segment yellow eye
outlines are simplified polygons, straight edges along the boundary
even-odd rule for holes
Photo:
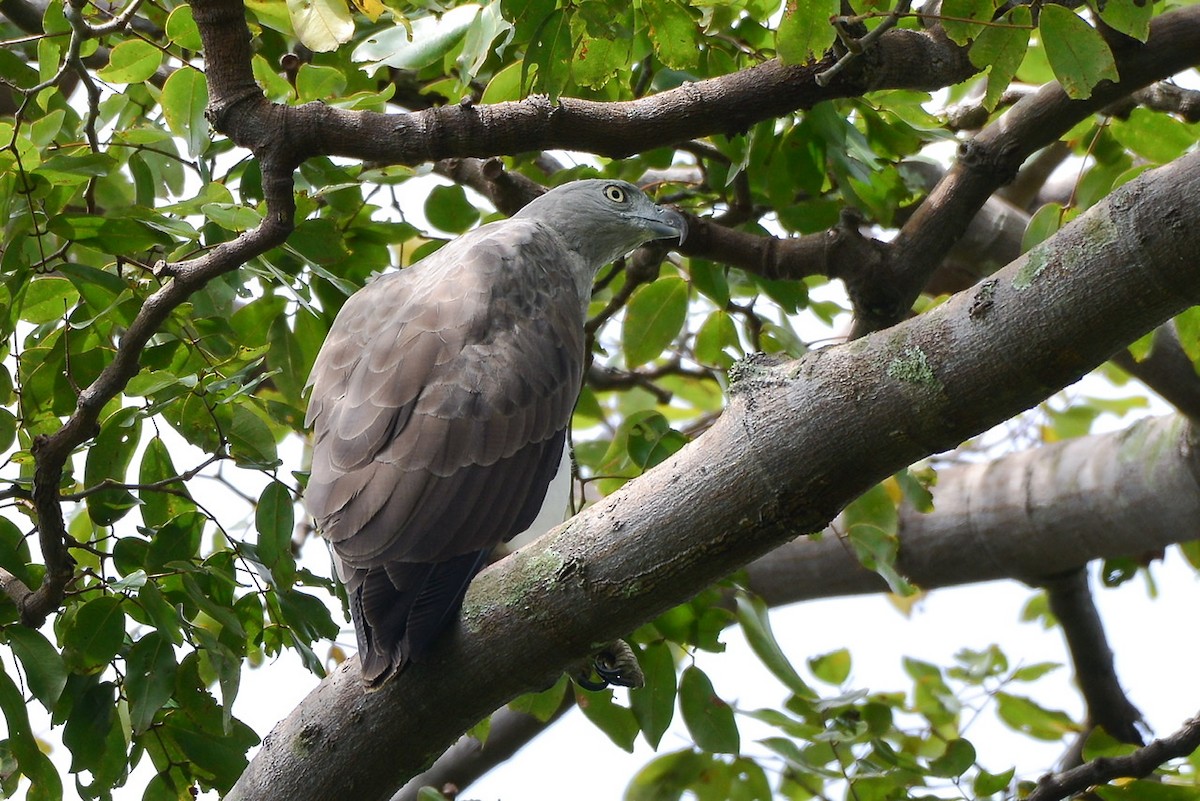
[[[623,188],[617,185],[608,185],[603,190],[605,197],[609,200],[615,203],[624,203],[627,199],[627,194]]]

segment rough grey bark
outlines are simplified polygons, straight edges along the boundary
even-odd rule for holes
[[[848,345],[821,350],[789,364],[750,359],[733,371],[729,409],[706,434],[668,460],[541,539],[484,572],[470,590],[460,626],[405,676],[371,695],[361,693],[355,660],[346,662],[275,728],[228,799],[324,799],[349,793],[360,799],[384,799],[438,755],[475,721],[517,694],[547,686],[563,668],[739,567],[803,533],[820,529],[848,502],[885,476],[1028,408],[1104,361],[1120,348],[1200,299],[1200,210],[1193,200],[1200,191],[1200,154],[1193,154],[1128,184],[1040,246],[978,286],[917,318]]]
[[[1195,446],[1196,433],[1183,417],[1169,416],[1142,420],[1121,431],[1074,439],[1010,454],[984,465],[961,464],[939,469],[930,512],[922,513],[907,505],[900,508],[900,568],[911,578],[919,570],[919,587],[928,590],[976,581],[1017,576],[1030,580],[1027,551],[1039,548],[1051,558],[1039,579],[1063,571],[1086,590],[1083,564],[1102,557],[1137,556],[1200,535],[1192,522],[1200,518],[1200,455]],[[879,575],[863,567],[840,537],[845,529],[837,520],[818,537],[801,536],[747,566],[743,581],[772,606],[831,596],[888,591]],[[409,782],[391,801],[412,801],[422,786],[451,784],[463,789],[554,723],[535,724],[529,716],[503,708],[494,713],[486,749],[467,735],[440,756],[432,769]],[[1080,680],[1093,719],[1111,732],[1136,733],[1136,728],[1118,727],[1114,721],[1135,722],[1139,716],[1117,684],[1110,655],[1104,665],[1093,654],[1107,648],[1098,618],[1075,627],[1101,642],[1071,647],[1074,662],[1099,689],[1093,692]],[[1079,597],[1079,606],[1090,605],[1090,597]],[[1065,630],[1071,624],[1058,613]]]
[[[1139,555],[1200,536],[1200,461],[1194,429],[1180,416],[1145,419],[1119,432],[1074,439],[1007,455],[988,463],[960,465],[940,470],[933,492],[934,513],[924,514],[907,507],[901,509],[897,566],[903,574],[924,590],[1012,577],[1035,585],[1098,558]],[[839,540],[837,522],[819,538],[798,538],[747,567],[750,587],[773,606],[826,597],[887,591],[885,581],[859,565],[850,548]]]

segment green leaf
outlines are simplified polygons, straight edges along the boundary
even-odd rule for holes
[[[679,690],[680,707],[685,725],[698,747],[712,753],[738,754],[740,748],[740,737],[732,708],[717,696],[707,675],[696,666],[690,666],[682,672]]]
[[[1147,42],[1150,29],[1150,21],[1154,12],[1153,4],[1144,0],[1107,0],[1102,3],[1098,3],[1101,19],[1112,28],[1142,42]]]
[[[620,72],[626,68],[630,57],[630,41],[623,39],[593,38],[584,33],[579,35],[579,43],[572,68],[571,76],[577,84],[596,89],[604,87]]]
[[[787,658],[775,637],[770,625],[768,608],[761,598],[738,592],[736,599],[738,621],[752,650],[762,663],[786,686],[795,694],[804,698],[815,698],[816,694],[803,680]]]
[[[9,643],[24,669],[29,689],[47,710],[53,710],[66,684],[67,672],[62,657],[52,644],[38,631],[22,626],[10,626],[6,631]]]
[[[50,157],[36,168],[35,172],[55,185],[70,186],[81,184],[94,177],[108,176],[116,167],[116,162],[110,155],[99,153],[78,154],[70,153]]]
[[[1022,239],[1022,252],[1027,251],[1049,238],[1060,229],[1064,222],[1064,210],[1061,204],[1054,201],[1043,205],[1031,216]]]
[[[973,781],[972,787],[976,796],[986,796],[994,794],[1006,789],[1010,784],[1015,774],[1015,767],[996,775],[980,768]]]
[[[981,69],[988,68],[988,80],[984,106],[990,110],[995,108],[1004,92],[1010,85],[1028,50],[1032,22],[1028,5],[1020,5],[1010,11],[1000,20],[1000,24],[985,27],[978,35],[968,51],[972,64]]]
[[[190,5],[180,5],[173,9],[168,16],[164,31],[167,37],[174,43],[187,50],[197,51],[202,48],[202,41],[199,34]]]
[[[1196,801],[1197,791],[1195,784],[1191,781],[1179,784],[1169,784],[1161,780],[1161,774],[1157,773],[1148,779],[1135,779],[1118,784],[1102,785],[1093,788],[1096,795],[1103,801]]]
[[[993,13],[993,3],[989,0],[944,0],[941,7],[941,22],[948,37],[957,44],[965,45],[985,28],[979,21],[990,21]]]
[[[0,669],[0,706],[5,718],[8,732],[7,745],[22,772],[32,783],[26,796],[27,801],[61,801],[63,792],[61,779],[53,764],[41,750],[32,732],[23,696],[5,669]]]
[[[291,552],[291,539],[295,524],[293,500],[287,486],[274,480],[266,486],[261,494],[256,508],[255,521],[258,538],[258,554],[264,565],[269,568],[277,583],[290,584],[296,567]]]
[[[997,715],[1008,725],[1014,729],[1036,739],[1051,741],[1057,741],[1068,735],[1078,732],[1081,728],[1063,711],[1046,709],[1028,698],[1009,694],[1004,692],[996,692]]]
[[[202,204],[201,211],[206,218],[226,230],[237,232],[253,229],[262,222],[262,217],[256,209],[233,203],[221,203],[213,202]]]
[[[116,686],[108,681],[95,684],[81,682],[73,683],[78,693],[72,705],[62,733],[63,741],[72,754],[70,770],[74,773],[85,771],[97,772],[104,760],[108,738],[116,717]]]
[[[1060,5],[1047,5],[1042,7],[1039,22],[1042,42],[1050,65],[1066,93],[1071,99],[1087,99],[1096,85],[1102,80],[1118,81],[1119,77],[1111,50],[1098,32],[1072,10]]]
[[[945,753],[930,762],[929,769],[933,775],[946,778],[955,778],[962,775],[974,764],[976,757],[975,747],[966,739],[953,739],[947,743]]]
[[[501,4],[499,0],[491,0],[469,24],[463,40],[463,49],[457,61],[465,76],[465,80],[474,79],[493,52],[495,41],[509,33],[513,27],[501,14]],[[504,46],[505,42],[501,40],[500,47]]]
[[[172,461],[166,444],[156,435],[148,441],[141,457],[138,481],[144,487],[137,491],[140,502],[140,513],[145,524],[153,528],[161,527],[174,517],[195,509],[186,487],[182,481],[167,481],[178,477],[178,473]],[[151,488],[151,485],[161,485],[161,488]]]
[[[155,628],[159,633],[168,638],[173,645],[180,646],[184,641],[179,610],[166,601],[162,593],[154,581],[148,581],[138,591],[138,604],[145,617]]]
[[[328,218],[317,218],[304,221],[299,224],[288,239],[288,245],[309,260],[322,265],[333,265],[350,255],[343,234],[335,222]]]
[[[174,740],[188,758],[204,771],[212,775],[213,783],[222,795],[226,794],[244,770],[247,763],[246,751],[258,742],[258,737],[245,724],[235,720],[231,732],[227,734],[209,730],[180,711],[167,716],[163,725],[155,730]]]
[[[960,704],[943,679],[940,669],[936,666],[910,657],[906,657],[901,661],[906,672],[914,681],[913,702],[914,711],[922,715],[934,725],[948,724],[955,721]]]
[[[333,67],[310,64],[302,64],[297,73],[295,86],[299,102],[306,102],[317,101],[328,102],[333,101],[345,92],[347,85],[347,76],[340,70]]]
[[[231,454],[238,465],[243,466],[271,468],[279,464],[275,438],[267,424],[256,414],[244,405],[236,405],[232,412],[232,422],[227,432]]]
[[[519,100],[522,96],[522,75],[524,67],[522,63],[513,63],[498,71],[488,83],[481,97],[481,103],[488,104]]]
[[[39,582],[39,577],[30,570],[31,552],[26,538],[18,527],[12,521],[5,517],[0,517],[0,568],[4,568],[30,587],[36,586]]]
[[[309,642],[322,638],[331,639],[337,637],[340,630],[339,626],[333,622],[328,606],[316,597],[293,589],[276,593],[280,609],[286,621],[300,637]]]
[[[135,643],[126,659],[124,692],[129,704],[130,723],[135,734],[139,734],[149,728],[157,711],[163,707],[173,694],[177,666],[171,642],[160,632],[151,631]]]
[[[527,48],[522,70],[522,85],[545,93],[555,100],[569,83],[573,48],[569,15],[561,9],[555,9],[546,16],[536,30],[536,35]]]
[[[79,300],[79,293],[69,280],[54,276],[42,276],[29,282],[21,299],[19,311],[20,319],[38,325],[55,321],[61,321]]]
[[[86,602],[70,620],[67,628],[62,637],[64,649],[63,656],[67,665],[77,672],[89,672],[108,665],[120,650],[125,636],[125,617],[120,599],[113,596],[103,596]]]
[[[303,45],[316,52],[328,52],[349,41],[354,35],[354,23],[346,0],[287,0],[287,7],[293,30]]]
[[[207,119],[203,116],[208,103],[208,90],[204,75],[196,69],[185,67],[173,72],[164,83],[160,100],[167,125],[174,134],[185,140],[189,155],[194,157],[203,152],[209,140]]]
[[[197,511],[188,511],[173,518],[153,532],[153,536],[144,560],[144,569],[149,573],[157,573],[165,571],[172,562],[188,562],[197,556],[206,518]]]
[[[911,596],[919,590],[896,570],[895,562],[899,551],[899,540],[897,536],[868,523],[852,525],[848,530],[848,538],[853,547],[857,557],[863,566],[878,573],[887,583],[891,592],[901,596]]]
[[[1013,671],[1010,680],[1015,681],[1031,682],[1039,679],[1043,676],[1062,668],[1062,664],[1054,662],[1041,662],[1022,666]]]
[[[528,693],[519,697],[508,704],[510,709],[530,715],[544,723],[550,720],[563,704],[567,689],[570,683],[568,678],[564,675],[552,687],[538,693]]]
[[[648,26],[651,43],[657,56],[669,68],[680,70],[694,69],[698,66],[700,51],[697,45],[697,26],[686,7],[675,0],[642,0],[641,8]]]
[[[644,646],[639,654],[639,661],[645,680],[644,687],[629,690],[632,710],[646,741],[653,749],[657,749],[663,735],[669,727],[673,718],[677,693],[676,665],[669,646],[665,641],[657,641]]]
[[[86,487],[95,487],[107,481],[119,484],[125,483],[130,462],[139,442],[141,425],[138,408],[124,407],[114,412],[104,421],[92,447],[88,449],[84,473]],[[112,525],[137,505],[137,499],[125,488],[113,487],[94,492],[86,497],[85,501],[89,516],[98,527]]]
[[[851,670],[852,662],[850,653],[847,649],[842,648],[823,655],[808,658],[809,668],[818,679],[831,685],[840,685],[848,679]]]
[[[628,708],[615,703],[611,688],[597,692],[578,690],[576,694],[576,703],[585,716],[590,721],[606,734],[615,745],[629,753],[633,752],[634,742],[640,729],[633,712]]]
[[[481,6],[472,3],[455,7],[439,17],[431,15],[419,18],[407,24],[399,23],[392,28],[371,35],[355,48],[351,57],[355,62],[367,62],[363,67],[369,74],[384,66],[400,69],[418,70],[439,61],[458,45],[481,10]]]
[[[143,39],[128,39],[117,44],[110,52],[109,63],[97,72],[100,78],[111,83],[133,84],[141,83],[153,76],[162,63],[163,53],[160,48]]]
[[[725,351],[731,347],[741,355],[742,351],[735,324],[731,315],[722,308],[710,313],[695,335],[694,352],[698,363],[728,369],[735,359]]]
[[[425,214],[430,223],[443,231],[460,234],[472,227],[479,219],[479,210],[469,201],[463,188],[458,184],[434,186],[426,199],[424,207]]]
[[[788,0],[785,12],[777,28],[775,45],[778,55],[784,64],[804,64],[821,58],[827,49],[833,45],[837,33],[829,19],[838,14],[840,6],[838,0]]]
[[[1111,134],[1121,144],[1152,162],[1162,164],[1172,161],[1196,144],[1200,131],[1200,125],[1184,123],[1169,115],[1144,108],[1134,108],[1126,119],[1114,119],[1110,125]]]
[[[697,752],[690,748],[660,756],[647,763],[632,779],[625,793],[624,801],[677,801],[701,776],[706,766],[712,764],[712,758],[708,755]]]
[[[624,442],[628,458],[642,472],[660,463],[683,447],[687,440],[683,435],[673,430],[665,417],[657,412],[646,412],[627,417],[619,433]]]
[[[1192,540],[1179,544],[1179,549],[1184,558],[1193,569],[1200,570],[1200,540]],[[4,566],[1,561],[0,566]]]
[[[1123,743],[1105,731],[1103,727],[1097,726],[1088,734],[1082,750],[1082,756],[1085,762],[1090,762],[1101,757],[1109,757],[1126,756],[1138,750],[1138,746],[1132,743]]]
[[[120,300],[128,297],[126,281],[121,277],[107,270],[103,270],[81,264],[64,264],[57,271],[70,280],[91,312],[98,316],[114,310],[114,306]]]
[[[634,292],[625,310],[622,332],[622,345],[628,367],[635,368],[660,356],[679,333],[686,317],[688,301],[688,286],[686,281],[676,276],[669,276],[639,287]]]
[[[688,260],[688,264],[691,281],[694,287],[713,301],[719,308],[727,305],[731,297],[730,286],[726,267],[697,257],[693,257]]]

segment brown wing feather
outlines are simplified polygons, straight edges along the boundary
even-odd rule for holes
[[[581,308],[570,259],[576,257],[545,237],[529,221],[509,220],[468,233],[412,268],[379,278],[347,300],[318,356],[310,378],[312,390],[307,422],[315,428],[312,468],[306,503],[337,557],[339,572],[352,594],[361,644],[374,653],[370,664],[399,667],[416,646],[395,629],[396,604],[423,610],[422,620],[440,620],[437,603],[456,606],[470,577],[463,572],[480,561],[473,556],[519,533],[533,521],[560,458],[563,438],[580,385],[584,343]],[[399,563],[445,563],[443,569],[401,568]]]

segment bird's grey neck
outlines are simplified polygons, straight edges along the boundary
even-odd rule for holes
[[[575,283],[584,315],[590,302],[592,287],[599,270],[625,253],[627,249],[616,252],[611,248],[597,247],[594,239],[588,236],[581,226],[550,224],[542,223],[548,235],[558,241],[563,249],[567,251],[574,257],[570,260],[572,277]]]

